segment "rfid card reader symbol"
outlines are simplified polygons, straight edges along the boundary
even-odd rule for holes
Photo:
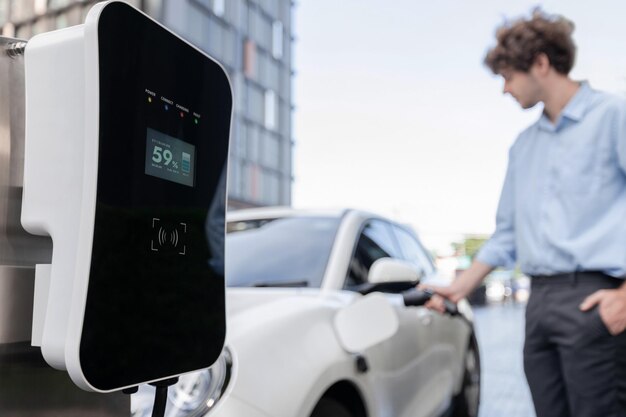
[[[180,255],[186,255],[186,245],[180,241],[182,240],[182,235],[187,233],[187,224],[181,222],[177,224],[164,225],[159,218],[152,218],[152,228],[156,233],[156,237],[151,240],[151,250],[155,252],[164,251],[171,252],[175,250]]]
[[[172,246],[177,247],[179,238],[178,234],[178,230],[173,230],[169,235],[163,227],[159,227],[158,237],[158,241],[160,246],[162,246],[166,244],[167,243],[171,243]]]

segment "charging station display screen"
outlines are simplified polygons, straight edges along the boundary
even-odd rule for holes
[[[188,186],[193,187],[194,183],[195,146],[150,128],[147,128],[147,135],[145,169],[146,174]]]

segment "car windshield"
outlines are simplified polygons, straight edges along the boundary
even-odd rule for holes
[[[320,287],[335,236],[340,222],[340,218],[322,217],[287,217],[272,219],[233,221],[228,223],[226,245],[226,273],[227,285],[231,287]]]

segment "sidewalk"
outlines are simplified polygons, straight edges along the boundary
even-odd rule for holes
[[[479,417],[536,417],[523,371],[522,353],[524,334],[524,321],[525,305],[515,305],[507,304],[481,307],[474,307],[476,329],[481,357],[482,378],[481,395],[481,403]]]

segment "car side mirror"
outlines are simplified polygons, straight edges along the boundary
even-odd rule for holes
[[[368,275],[368,282],[374,284],[393,282],[415,282],[419,281],[423,274],[417,270],[413,265],[405,261],[391,258],[380,258],[374,262],[370,268]]]
[[[380,293],[373,293],[362,297],[338,312],[334,319],[334,326],[340,345],[349,353],[360,353],[366,349],[384,341],[393,336],[399,328],[399,320],[396,312],[385,296]]]

